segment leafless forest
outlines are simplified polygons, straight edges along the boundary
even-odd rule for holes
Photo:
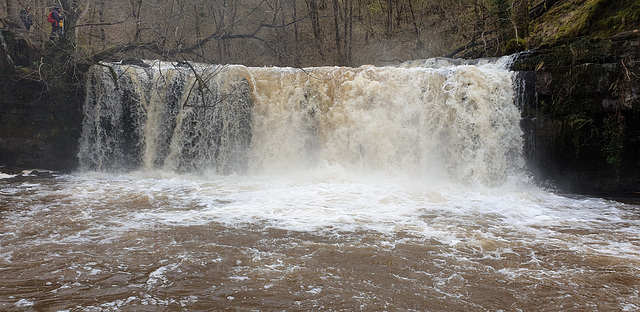
[[[473,47],[475,54],[489,56],[504,53],[505,42],[523,37],[527,33],[529,0],[61,0],[57,2],[49,0],[0,0],[0,17],[18,16],[20,9],[30,4],[34,18],[34,25],[29,34],[32,43],[45,45],[51,28],[45,19],[53,4],[61,4],[65,18],[65,39],[78,55],[98,59],[117,59],[129,57],[171,60],[185,60],[212,63],[233,63],[254,66],[294,66],[388,64],[406,60],[449,55]]]

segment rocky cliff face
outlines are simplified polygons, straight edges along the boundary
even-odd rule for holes
[[[629,32],[620,36],[609,39],[589,39],[585,38],[562,42],[526,53],[514,64],[513,69],[520,71],[526,90],[522,103],[523,126],[527,135],[526,151],[531,169],[538,180],[555,186],[564,191],[595,194],[607,194],[619,196],[638,196],[640,191],[640,35],[636,32]]]
[[[0,75],[0,141],[0,164],[12,168],[39,168],[66,171],[75,169],[77,148],[82,118],[80,107],[81,100],[72,92],[65,94],[54,92],[41,83],[20,80],[16,81],[14,76]]]
[[[2,48],[0,63],[0,166],[5,166],[3,170],[40,168],[54,170],[68,171],[75,168],[77,147],[82,118],[81,104],[83,96],[82,83],[78,82],[72,67],[63,65],[69,63],[60,59],[64,54],[50,54],[40,55],[37,66],[30,66],[37,50],[29,47],[27,40],[14,32],[1,30],[6,49]]]

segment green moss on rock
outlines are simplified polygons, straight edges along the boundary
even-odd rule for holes
[[[589,26],[589,33],[596,38],[605,38],[624,32],[640,28],[640,1],[634,0],[622,0],[618,1],[609,1],[608,5],[606,6],[596,18],[598,18]]]
[[[636,0],[567,0],[554,5],[545,15],[531,22],[529,43],[533,46],[541,46],[553,44],[566,39],[584,36],[592,38],[608,38],[620,33],[640,28],[640,1]]]

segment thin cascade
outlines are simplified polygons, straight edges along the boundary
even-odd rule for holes
[[[108,63],[92,67],[87,82],[87,98],[84,108],[85,116],[79,154],[80,163],[85,170],[122,171],[140,169],[148,170],[161,169],[183,172],[209,170],[223,173],[240,170],[245,167],[246,157],[242,156],[230,159],[229,154],[244,154],[250,133],[245,129],[248,118],[242,114],[249,114],[248,88],[242,78],[229,76],[226,69],[212,65],[185,66],[178,63],[151,62],[146,66],[138,66]]]

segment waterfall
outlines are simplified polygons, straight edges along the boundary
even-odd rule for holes
[[[408,62],[392,67],[320,67],[299,69],[270,67],[256,68],[233,65],[218,65],[149,61],[140,64],[104,63],[92,67],[87,80],[83,130],[78,156],[83,170],[113,171],[128,170],[166,170],[179,172],[244,173],[271,173],[289,170],[301,170],[326,165],[338,165],[354,172],[378,172],[397,176],[424,177],[460,182],[476,181],[489,186],[500,184],[523,168],[523,144],[519,110],[515,104],[514,75],[507,68],[507,57],[497,60],[463,61],[436,59]]]
[[[246,167],[249,144],[251,139],[250,110],[252,105],[248,81],[238,70],[247,72],[238,67],[215,66],[196,64],[152,62],[147,66],[114,64],[101,64],[91,68],[87,82],[83,129],[80,144],[79,159],[83,170],[105,170],[110,171],[140,169],[150,170],[155,169],[174,170],[182,172],[211,171],[224,173],[243,171]]]

